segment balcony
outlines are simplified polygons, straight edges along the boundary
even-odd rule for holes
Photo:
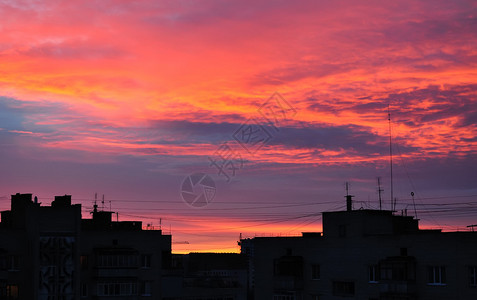
[[[381,294],[390,295],[408,295],[415,294],[417,290],[416,285],[414,282],[404,281],[400,281],[402,282],[380,282],[379,284],[380,288],[380,292]]]
[[[273,286],[274,290],[283,290],[290,291],[303,290],[304,286],[304,282],[303,279],[295,277],[296,276],[283,276],[277,275],[273,277]]]

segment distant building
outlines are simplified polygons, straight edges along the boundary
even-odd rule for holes
[[[164,300],[247,300],[247,269],[246,258],[244,255],[232,253],[191,253],[183,255],[174,254],[172,265],[169,271],[164,277],[164,284],[173,288],[169,289],[164,296]]]
[[[477,299],[477,232],[442,232],[438,230],[419,230],[418,221],[412,217],[394,215],[392,211],[376,210],[351,210],[350,204],[347,211],[331,212],[323,212],[323,233],[305,233],[300,237],[258,237],[241,240],[242,252],[249,256],[250,289],[255,300],[269,299],[278,300],[329,300],[333,299],[400,300]]]
[[[54,300],[87,299],[162,299],[162,288],[163,265],[169,265],[171,258],[171,236],[162,234],[162,230],[142,230],[142,222],[112,222],[112,212],[98,211],[96,204],[91,219],[81,219],[81,204],[71,204],[71,195],[57,196],[50,206],[41,206],[36,199],[32,201],[32,194],[16,194],[11,197],[11,210],[1,212],[0,233],[0,299],[23,299],[28,300],[37,299]]]

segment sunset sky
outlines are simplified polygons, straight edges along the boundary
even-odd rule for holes
[[[18,192],[36,194],[44,206],[50,204],[55,195],[71,194],[73,203],[83,204],[83,218],[89,218],[96,192],[99,200],[105,195],[104,209],[118,212],[119,220],[140,220],[173,233],[173,252],[206,251],[236,252],[239,235],[294,235],[306,231],[321,231],[321,212],[345,209],[345,181],[350,182],[350,193],[355,195],[354,208],[379,208],[376,178],[381,176],[383,209],[391,209],[388,108],[391,115],[395,208],[415,215],[415,207],[423,229],[467,230],[466,225],[477,224],[477,2],[473,1],[142,1],[32,1],[4,0],[0,4],[0,210],[10,209],[10,195]],[[192,173],[209,174],[216,186],[216,196],[205,207],[192,207],[181,198],[182,182]],[[225,142],[242,162],[229,181],[210,161]],[[253,151],[237,141],[244,128],[258,128],[266,132],[266,140],[255,139]],[[283,104],[287,113],[270,115],[269,105]],[[415,192],[415,206],[410,193]]]

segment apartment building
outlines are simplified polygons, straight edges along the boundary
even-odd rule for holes
[[[99,211],[95,204],[91,219],[81,219],[81,204],[71,204],[71,195],[57,196],[50,206],[42,206],[36,199],[32,200],[32,194],[17,194],[11,196],[11,210],[1,212],[0,233],[0,299],[43,299],[47,300],[92,299],[162,299],[162,280],[163,264],[167,264],[171,257],[171,236],[163,234],[161,230],[143,230],[141,221],[112,221],[112,212]]]
[[[349,204],[347,211],[323,212],[323,232],[305,233],[299,237],[258,237],[240,240],[242,252],[249,257],[249,288],[254,299],[293,300],[322,300],[341,299],[384,300],[397,299],[402,300],[477,299],[477,232],[442,232],[438,230],[419,230],[418,220],[410,216],[396,214],[391,211],[381,210],[353,210]]]

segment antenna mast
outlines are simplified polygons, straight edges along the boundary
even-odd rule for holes
[[[416,206],[414,198],[414,192],[411,192],[412,199],[415,213],[415,218],[418,219],[417,213]]]
[[[93,208],[93,212],[96,213],[97,211],[97,193],[95,193],[95,198]]]
[[[391,183],[390,187],[391,201],[391,209],[392,211],[395,210],[395,202],[393,194],[393,163],[392,144],[392,140],[391,123],[391,119],[390,108],[388,104],[388,112],[389,132],[389,144],[390,164],[390,179]]]
[[[380,177],[377,177],[378,190],[379,200],[379,209],[382,210],[382,200],[381,193],[385,190],[381,189],[381,182]]]

